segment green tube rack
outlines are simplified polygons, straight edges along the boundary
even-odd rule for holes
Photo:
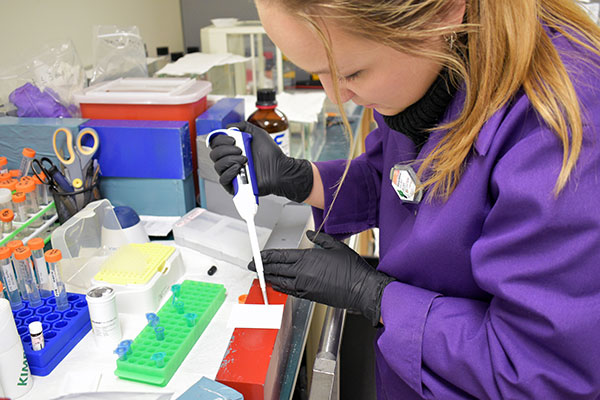
[[[148,324],[134,340],[125,359],[118,359],[115,374],[121,378],[161,386],[165,386],[169,381],[224,301],[226,292],[224,285],[189,280],[185,280],[181,285],[181,291],[177,299],[184,302],[184,312],[180,313],[174,306],[173,296],[171,296],[158,312],[159,322],[158,326],[164,327],[164,340],[157,340],[154,328]],[[164,365],[157,367],[157,362],[152,360],[152,355],[158,352],[164,352]],[[196,313],[196,323],[190,327],[186,317],[187,313]]]

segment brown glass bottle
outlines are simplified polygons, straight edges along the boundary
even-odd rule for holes
[[[281,111],[277,109],[276,93],[274,89],[259,89],[257,93],[257,99],[256,104],[257,110],[249,116],[248,121],[258,126],[268,132],[276,143],[280,146],[282,150],[286,155],[290,155],[290,136],[288,122],[286,116]]]

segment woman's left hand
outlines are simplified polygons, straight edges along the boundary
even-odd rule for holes
[[[307,236],[311,241],[321,247],[304,250],[295,249],[265,250],[261,252],[263,262],[266,281],[272,284],[273,288],[281,292],[297,297],[304,298],[335,307],[359,311],[375,326],[379,323],[380,317],[381,298],[385,287],[394,279],[384,273],[377,271],[358,254],[343,243],[324,233],[320,232],[308,231]],[[247,267],[255,272],[254,260]]]

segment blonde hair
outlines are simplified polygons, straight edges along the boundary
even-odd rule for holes
[[[564,65],[544,29],[551,28],[590,51],[600,55],[600,29],[574,0],[466,0],[464,23],[454,26],[442,25],[443,18],[456,6],[456,2],[445,0],[272,0],[308,23],[321,39],[326,50],[334,89],[346,130],[351,132],[349,123],[341,106],[338,82],[339,78],[326,28],[326,21],[338,22],[341,28],[347,27],[353,34],[382,43],[399,51],[431,57],[450,70],[453,83],[462,82],[466,93],[463,109],[456,119],[435,129],[448,129],[447,133],[422,163],[417,175],[424,180],[421,190],[427,189],[430,200],[434,195],[446,200],[458,183],[466,160],[484,123],[522,88],[544,123],[550,127],[562,142],[563,154],[561,169],[553,191],[557,196],[565,186],[580,154],[583,135],[582,111],[572,82]],[[433,51],[424,45],[427,40],[456,34],[467,39],[457,41],[454,46],[443,51]],[[339,184],[345,179],[349,166],[349,159]]]

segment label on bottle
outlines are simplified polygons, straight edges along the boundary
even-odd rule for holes
[[[285,155],[290,156],[290,135],[289,128],[285,130],[280,132],[274,133],[270,133],[270,135],[275,142],[275,143],[279,145]]]
[[[36,351],[42,350],[45,346],[44,338],[43,333],[40,333],[35,335],[31,335],[31,340],[32,348],[35,352]]]

